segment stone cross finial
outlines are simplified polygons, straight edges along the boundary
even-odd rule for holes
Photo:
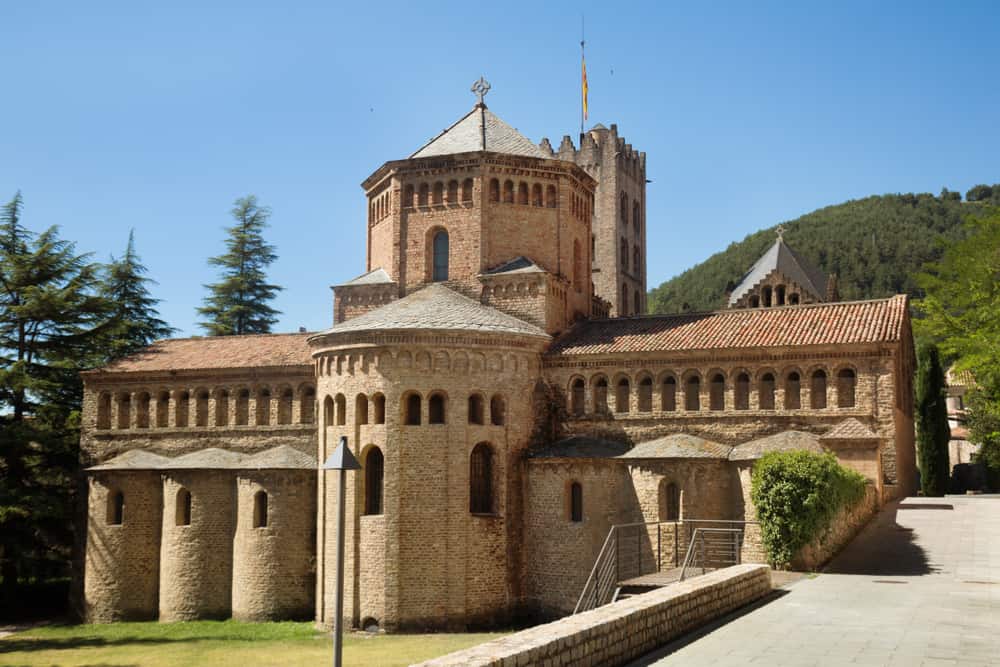
[[[784,225],[779,224],[777,228],[776,227],[776,232],[779,239],[783,239],[784,234],[786,231],[786,229]]]
[[[479,80],[473,84],[471,91],[479,97],[478,104],[484,106],[484,97],[489,91],[491,87],[489,83],[482,75]]]

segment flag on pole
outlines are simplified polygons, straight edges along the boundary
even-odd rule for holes
[[[582,53],[581,55],[582,69],[582,101],[583,119],[587,121],[588,115],[588,85],[586,68],[585,57]]]

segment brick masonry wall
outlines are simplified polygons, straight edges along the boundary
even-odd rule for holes
[[[229,617],[231,612],[233,544],[235,516],[235,486],[231,475],[210,471],[171,471],[163,476],[163,521],[160,564],[159,620],[174,621]],[[177,496],[182,487],[191,493],[191,525],[176,525]]]
[[[263,621],[311,618],[314,606],[315,582],[315,559],[316,472],[309,470],[278,470],[274,471],[240,471],[236,477],[237,516],[233,550],[232,617],[244,621]],[[255,527],[255,495],[259,492],[267,493],[266,526]]]
[[[711,621],[768,595],[772,589],[769,569],[762,565],[737,565],[550,623],[542,625],[464,650],[421,663],[416,667],[531,667],[547,665],[571,665],[585,667],[610,667],[625,664]]]
[[[106,472],[94,476],[89,479],[86,558],[84,581],[85,610],[87,622],[107,622],[131,620],[150,620],[156,618],[159,587],[159,562],[161,522],[161,483],[159,474],[152,472],[135,472],[124,474]],[[109,524],[109,503],[116,492],[122,492],[124,501],[123,522],[118,525]]]

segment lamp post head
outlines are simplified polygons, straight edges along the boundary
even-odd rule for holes
[[[337,447],[324,463],[321,469],[328,470],[358,470],[362,467],[350,451],[347,445],[347,436],[341,436]]]

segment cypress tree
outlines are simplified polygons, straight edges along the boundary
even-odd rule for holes
[[[270,209],[257,204],[256,196],[250,195],[236,200],[231,212],[236,221],[234,226],[227,228],[226,253],[209,259],[209,264],[222,268],[220,282],[204,286],[211,292],[204,300],[205,305],[197,310],[205,319],[200,325],[211,335],[230,335],[268,333],[280,313],[268,304],[282,288],[266,281],[265,268],[276,260],[275,248],[264,241],[262,233],[270,216]]]
[[[943,496],[947,490],[950,475],[948,446],[950,438],[950,427],[948,426],[944,374],[936,344],[926,343],[918,347],[917,360],[918,365],[915,391],[918,463],[921,475],[921,488],[924,496]]]
[[[147,269],[135,251],[134,232],[130,232],[124,255],[117,259],[113,257],[106,267],[101,292],[111,304],[112,311],[103,336],[104,342],[100,351],[105,363],[131,354],[146,347],[155,340],[170,336],[175,330],[158,317],[156,306],[160,300],[151,296],[147,286],[156,282],[145,276]]]
[[[20,224],[22,201],[20,192],[0,210],[0,472],[0,574],[3,580],[0,607],[13,608],[19,584],[66,576],[72,540],[72,507],[78,461],[78,425],[82,391],[78,370],[93,356],[96,337],[108,312],[108,304],[93,288],[98,278],[98,267],[85,255],[77,255],[73,244],[59,238],[56,227],[35,234]]]

